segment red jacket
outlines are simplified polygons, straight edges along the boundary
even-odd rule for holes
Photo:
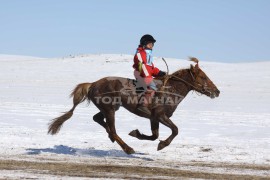
[[[152,76],[156,77],[158,74],[160,70],[154,66],[153,62],[152,51],[153,50],[148,49],[144,49],[144,48],[139,46],[137,49],[136,53],[134,57],[134,61],[133,68],[138,71],[139,71],[141,76],[144,77],[152,77]]]

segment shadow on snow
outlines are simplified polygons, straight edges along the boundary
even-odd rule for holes
[[[84,149],[74,148],[67,146],[61,145],[57,145],[52,148],[36,149],[31,149],[33,148],[26,149],[28,155],[35,155],[43,153],[53,153],[57,154],[74,155],[90,156],[97,157],[115,157],[135,158],[144,160],[148,161],[152,161],[154,160],[150,158],[146,158],[137,156],[138,155],[147,155],[143,153],[137,153],[130,155],[127,154],[121,150],[116,150],[114,149],[110,150],[106,150],[88,149]]]

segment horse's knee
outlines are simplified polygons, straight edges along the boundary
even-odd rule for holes
[[[158,139],[159,135],[154,134],[152,137],[152,139],[153,141],[157,139]]]
[[[151,140],[153,140],[153,141],[157,139],[158,139],[159,135],[159,134],[158,130],[152,130],[152,136]]]

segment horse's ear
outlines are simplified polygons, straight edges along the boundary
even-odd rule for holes
[[[194,67],[191,63],[190,65],[190,69],[192,73],[197,74],[197,73],[199,69],[198,65],[197,63]]]
[[[195,68],[191,63],[191,68],[189,68],[193,71],[192,72],[196,73],[198,71],[199,67],[198,62],[199,64],[199,60],[197,58],[193,57],[189,57],[190,61],[192,61],[196,63]]]
[[[189,60],[195,62],[197,65],[199,62],[199,60],[197,58],[193,57],[189,57]]]

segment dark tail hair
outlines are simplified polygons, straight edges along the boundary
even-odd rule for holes
[[[87,99],[88,93],[91,87],[92,83],[83,83],[78,85],[77,85],[70,95],[70,97],[73,97],[73,107],[67,112],[61,116],[52,120],[52,121],[49,125],[48,134],[49,134],[53,135],[58,133],[60,130],[64,122],[68,120],[73,115],[73,111],[74,111],[77,105],[81,103]]]

